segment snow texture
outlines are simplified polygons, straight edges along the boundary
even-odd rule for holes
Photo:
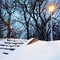
[[[1,53],[0,56],[1,54],[3,58],[0,57],[0,60],[60,60],[60,41],[59,40],[57,41],[48,41],[50,42],[42,41],[39,40],[35,42],[28,45],[27,46],[28,41],[26,44],[26,42],[20,47],[15,50],[10,54],[6,56],[3,56]],[[30,42],[32,39],[29,40],[29,41]]]

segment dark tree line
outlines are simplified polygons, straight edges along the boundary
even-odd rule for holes
[[[0,0],[0,2],[1,4],[0,4],[0,14],[2,15],[0,16],[0,23],[1,23],[0,25],[0,34],[1,34],[1,36],[0,37],[4,37],[2,36],[2,33],[4,36],[3,31],[8,31],[6,32],[7,35],[5,37],[10,38],[13,37],[13,38],[19,38],[20,37],[20,38],[23,37],[23,38],[26,38],[28,39],[34,37],[34,38],[37,38],[42,40],[50,40],[50,32],[52,31],[50,30],[50,20],[51,20],[51,16],[47,9],[46,9],[48,7],[49,4],[48,3],[50,2],[48,0],[10,0],[8,1],[8,0],[5,0],[5,2],[3,0]],[[59,11],[59,6],[58,6],[58,3],[56,3],[56,6],[57,6],[57,11],[53,14],[52,18],[53,17],[52,20],[53,20],[53,37],[55,41],[55,39],[60,39],[59,36],[60,35],[60,20],[59,19],[60,18],[60,11]],[[21,24],[21,27],[20,27],[17,29],[17,28],[14,28],[14,26],[16,22],[20,23],[18,25]],[[12,15],[17,11],[19,12],[20,17],[17,16],[16,14],[15,16]],[[5,15],[7,16],[7,21],[5,21],[6,20]],[[5,15],[4,15],[4,13],[1,12],[4,12],[4,9],[6,13],[5,13]],[[3,24],[4,27],[2,28],[2,25],[1,24]],[[14,17],[15,19],[11,18]],[[13,27],[11,28],[12,25]],[[1,23],[2,21],[3,23]],[[4,30],[2,31],[2,30]],[[54,2],[55,3],[55,2]]]

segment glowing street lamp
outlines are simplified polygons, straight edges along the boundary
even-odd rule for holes
[[[48,9],[51,14],[53,14],[56,10],[56,5],[52,4],[49,6],[48,5]]]
[[[51,14],[51,19],[50,24],[51,22],[51,29],[50,27],[51,31],[51,41],[53,40],[53,36],[52,32],[53,34],[52,27],[52,16],[56,10],[56,5],[52,4],[49,6],[48,5],[48,10]]]

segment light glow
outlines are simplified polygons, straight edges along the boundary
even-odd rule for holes
[[[53,4],[49,6],[48,9],[50,13],[54,13],[56,10],[56,6]]]

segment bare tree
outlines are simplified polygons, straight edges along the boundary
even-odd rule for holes
[[[6,23],[4,19],[4,21],[6,24],[8,33],[7,34],[7,38],[10,38],[11,28],[11,19],[12,13],[13,13],[15,12],[11,10],[14,9],[15,5],[13,4],[14,2],[11,0],[9,0],[13,2],[8,3],[10,2],[7,0],[5,0],[5,3],[3,3],[2,8],[4,11],[5,9],[8,15],[7,19],[8,17],[8,21]]]
[[[3,5],[3,9],[5,9],[8,15],[8,21],[6,22],[3,20],[5,24],[7,27],[8,32],[7,37],[9,38],[11,35],[11,27],[10,29],[11,25],[11,17],[13,13],[14,15],[15,11],[19,11],[20,18],[19,16],[19,19],[16,15],[15,17],[19,20],[13,20],[12,24],[16,23],[14,22],[19,22],[19,24],[22,24],[22,28],[18,28],[22,31],[20,31],[22,35],[22,33],[25,33],[26,38],[28,39],[32,37],[33,37],[43,40],[49,40],[50,39],[49,35],[50,37],[50,31],[51,33],[50,27],[50,23],[51,17],[50,13],[46,10],[46,8],[48,5],[49,1],[47,0],[9,0],[13,2],[8,4],[8,2],[10,1],[6,0],[4,4]],[[52,21],[53,20],[58,20],[59,15],[59,13],[57,13],[59,9],[53,14],[52,18],[53,17]],[[53,33],[54,35],[54,31],[56,22],[54,23],[53,24]],[[19,31],[15,32],[17,31],[14,31],[14,34],[17,34],[15,36],[19,34],[20,34]],[[57,15],[58,17],[56,17]]]
[[[28,9],[27,5],[25,4],[25,12],[28,12],[31,18],[33,18],[34,22],[35,22],[35,25],[34,26],[36,26],[36,29],[39,35],[39,37],[38,38],[43,40],[48,40],[50,35],[50,20],[51,20],[51,15],[49,13],[47,17],[47,12],[45,7],[47,7],[47,4],[48,4],[48,0],[35,0],[35,1],[32,1],[30,2],[30,7],[29,7],[30,11]],[[47,29],[47,25],[48,25],[48,29]],[[39,21],[40,23],[38,23]],[[58,14],[58,13],[57,14]],[[56,15],[55,15],[56,16]],[[25,18],[26,18],[26,17]],[[40,21],[39,20],[40,20]]]

